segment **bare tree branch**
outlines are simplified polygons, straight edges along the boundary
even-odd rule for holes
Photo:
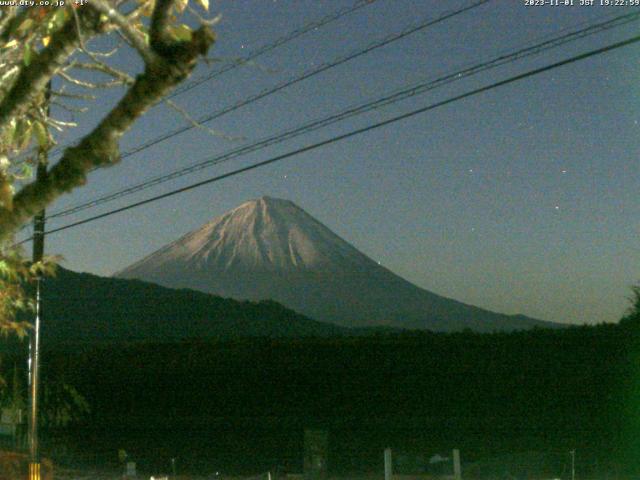
[[[150,44],[152,49],[158,54],[163,55],[164,49],[169,46],[180,45],[169,41],[168,38],[167,28],[169,23],[169,14],[175,0],[157,0],[153,11],[149,33]]]
[[[10,6],[6,11],[6,16],[3,16],[0,29],[0,38],[3,42],[7,41],[9,37],[9,33],[19,26],[27,17],[29,13],[27,8],[21,10],[14,6]]]
[[[167,105],[173,109],[178,113],[189,123],[195,128],[199,129],[213,136],[227,140],[233,141],[242,140],[246,137],[238,136],[230,136],[215,130],[199,122],[190,115],[189,112],[171,100],[166,100]]]
[[[77,47],[79,42],[77,29],[74,20],[70,19],[65,24],[61,30],[54,34],[48,46],[38,53],[29,65],[22,68],[12,87],[0,102],[0,129],[4,126],[10,119],[23,113],[44,89],[46,85],[52,77],[62,67],[64,63]],[[84,9],[80,19],[91,26],[90,31],[98,33],[98,20],[96,15],[83,13],[91,11],[90,9]]]
[[[55,97],[67,98],[71,99],[80,100],[91,101],[96,99],[96,96],[89,94],[68,93],[63,90],[52,90],[52,96]]]
[[[81,49],[86,55],[93,59],[100,57],[105,58],[112,57],[116,53],[117,53],[124,42],[119,42],[117,46],[108,51],[104,52],[90,50],[86,46]]]
[[[49,124],[55,128],[57,128],[61,131],[64,131],[65,126],[66,127],[77,127],[77,123],[74,121],[71,122],[59,120],[51,118],[50,117],[47,121]]]
[[[158,27],[167,25],[167,13],[171,6],[171,0],[158,0],[152,18],[152,29],[156,36],[153,61],[146,64],[144,72],[136,77],[135,81],[120,101],[98,125],[95,129],[84,137],[77,146],[67,148],[59,161],[48,173],[44,179],[37,180],[25,186],[14,196],[12,209],[0,208],[0,241],[5,240],[18,228],[35,214],[61,195],[85,183],[88,172],[96,168],[112,165],[120,160],[118,140],[144,112],[161,100],[173,88],[190,74],[196,64],[198,57],[205,56],[215,38],[213,32],[205,26],[194,32],[190,41],[168,41]],[[72,31],[75,32],[75,26],[71,25]]]
[[[62,102],[61,102],[54,100],[50,104],[55,105],[60,108],[71,114],[81,113],[85,113],[88,111],[88,107],[73,107]]]
[[[221,13],[212,18],[206,18],[200,14],[197,10],[193,8],[187,3],[187,10],[197,19],[200,24],[209,26],[213,26],[219,23],[222,18]]]
[[[90,82],[78,79],[62,71],[57,74],[66,81],[74,85],[89,89],[97,89],[114,87],[123,85],[123,81],[118,79],[105,82]]]
[[[2,11],[2,16],[0,20],[0,38],[4,38],[4,33],[12,20],[15,18],[18,12],[18,8],[15,6],[10,6]]]
[[[107,64],[98,60],[95,60],[94,63],[90,63],[76,62],[69,67],[73,69],[73,68],[86,70],[99,72],[112,77],[119,80],[124,83],[129,85],[134,83],[134,78],[125,72],[119,70],[114,68]]]
[[[118,27],[119,31],[124,37],[139,53],[146,63],[153,63],[156,59],[156,54],[149,47],[140,33],[133,27],[128,19],[113,7],[105,0],[92,0],[91,4],[94,9],[105,15]]]

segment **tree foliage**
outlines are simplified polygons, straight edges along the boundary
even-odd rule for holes
[[[119,163],[119,140],[149,108],[160,101],[177,85],[190,75],[200,58],[206,55],[215,38],[208,21],[201,16],[202,11],[208,9],[208,0],[197,0],[197,5],[189,5],[187,0],[93,0],[87,3],[68,1],[63,5],[42,7],[7,7],[0,11],[0,333],[25,332],[25,325],[15,320],[17,311],[32,306],[24,287],[36,277],[52,271],[51,262],[44,261],[34,265],[26,263],[23,251],[14,246],[16,233],[39,212],[61,196],[85,184],[89,171]],[[34,178],[35,167],[45,159],[43,154],[56,146],[62,133],[78,125],[73,121],[51,114],[50,105],[57,106],[56,111],[78,113],[88,109],[95,89],[118,87],[126,89],[119,101],[74,145],[62,150],[59,160],[47,167],[45,175]],[[141,61],[123,70],[114,59],[114,53],[128,50]],[[116,47],[112,51],[93,50],[95,44],[112,44]]]
[[[640,324],[640,284],[637,284],[631,287],[632,294],[629,298],[630,306],[627,311],[626,315],[621,319],[621,324],[633,324],[637,325]]]

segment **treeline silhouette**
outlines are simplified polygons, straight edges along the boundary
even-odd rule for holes
[[[616,324],[490,334],[375,331],[366,336],[317,337],[281,339],[257,338],[222,341],[190,339],[177,342],[145,342],[44,350],[42,371],[45,381],[71,384],[87,399],[92,411],[79,425],[49,433],[56,446],[66,443],[78,456],[91,454],[94,461],[114,458],[115,449],[125,445],[144,463],[155,464],[177,456],[192,469],[216,468],[252,472],[283,465],[292,471],[301,468],[303,428],[325,428],[331,433],[330,467],[335,472],[380,468],[382,448],[390,446],[399,452],[432,454],[460,447],[467,462],[513,453],[533,451],[564,455],[575,448],[584,473],[640,471],[640,321],[635,314]],[[6,369],[13,361],[7,356],[3,364]]]

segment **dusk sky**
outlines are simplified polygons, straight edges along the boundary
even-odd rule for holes
[[[47,252],[63,254],[66,268],[107,276],[245,201],[265,195],[290,199],[367,255],[417,285],[441,295],[492,310],[566,323],[616,322],[627,309],[631,285],[640,280],[640,174],[640,45],[635,44],[469,98],[312,152],[47,237]],[[56,203],[50,213],[176,169],[414,83],[434,78],[612,16],[637,11],[640,7],[571,6],[525,6],[525,0],[495,0],[304,81],[206,124],[221,135],[192,130],[125,159],[121,165],[91,174],[88,185]],[[367,6],[176,97],[174,101],[198,118],[425,20],[474,2],[470,0],[376,0]],[[598,47],[639,34],[639,21],[483,73],[398,103],[74,215],[53,220],[47,226],[53,228],[277,155]],[[211,12],[222,17],[216,28],[218,40],[210,55],[219,62],[199,68],[192,78],[199,78],[310,22],[353,4],[346,0],[227,0],[211,2]],[[174,111],[162,105],[151,110],[123,140],[124,151],[185,123]],[[93,124],[122,91],[114,91],[97,101],[79,121],[85,125],[70,134],[70,139]],[[122,64],[134,60],[124,55]]]

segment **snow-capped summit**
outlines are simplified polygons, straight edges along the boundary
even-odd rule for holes
[[[498,314],[442,297],[420,288],[399,277],[369,258],[292,202],[266,196],[245,203],[214,219],[116,274],[120,278],[136,278],[175,288],[190,288],[233,298],[255,300],[272,299],[315,319],[350,327],[378,325],[439,330],[456,330],[467,328],[485,331],[527,328],[546,323],[524,317]]]
[[[145,271],[176,262],[194,269],[214,270],[219,272],[239,270],[254,271],[290,271],[320,269],[344,268],[344,262],[357,263],[368,262],[367,258],[291,201],[265,196],[245,203],[216,218],[123,271],[118,276],[126,276],[141,269]]]

